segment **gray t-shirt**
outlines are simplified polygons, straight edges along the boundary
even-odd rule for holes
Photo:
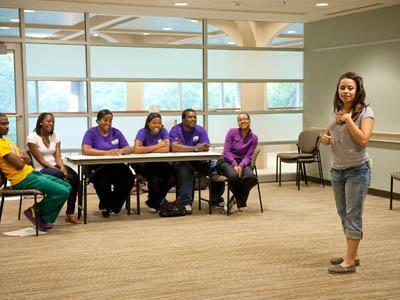
[[[336,115],[333,111],[331,118],[328,129],[329,129],[331,136],[332,164],[332,168],[340,170],[347,169],[347,168],[359,166],[365,162],[369,161],[369,156],[366,147],[358,144],[352,136],[347,127],[346,124],[336,124]],[[359,128],[362,119],[367,118],[374,118],[374,114],[372,108],[368,107],[363,108],[363,110],[355,121],[355,123]]]

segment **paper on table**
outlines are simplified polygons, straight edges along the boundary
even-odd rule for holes
[[[21,229],[13,231],[7,232],[3,232],[4,235],[13,236],[23,237],[27,236],[31,236],[36,235],[36,229],[32,227],[28,227],[28,228]],[[39,235],[45,234],[48,232],[44,232],[39,230]]]

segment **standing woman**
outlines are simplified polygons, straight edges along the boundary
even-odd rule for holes
[[[218,163],[218,170],[220,174],[225,176],[228,178],[229,186],[237,203],[238,208],[240,211],[247,207],[247,200],[250,190],[256,184],[257,179],[250,167],[251,159],[252,155],[258,144],[258,137],[254,134],[250,128],[250,118],[249,114],[245,112],[240,112],[237,118],[238,128],[231,128],[228,132],[226,136],[224,145],[223,156]]]
[[[160,209],[161,203],[174,183],[174,174],[171,165],[165,162],[157,162],[153,163],[137,163],[133,165],[136,173],[142,175],[147,179],[149,187],[149,192],[148,199],[146,202],[150,212],[156,212]],[[134,146],[134,153],[140,154],[143,153],[164,153],[170,151],[170,145],[169,136],[167,131],[162,124],[161,115],[153,112],[148,115],[145,123],[145,127],[139,130],[135,139]]]
[[[34,132],[30,133],[27,138],[27,145],[32,156],[32,162],[35,170],[48,175],[54,176],[60,179],[66,180],[71,186],[71,191],[67,200],[66,221],[74,224],[78,224],[78,219],[74,214],[76,198],[79,186],[79,180],[78,176],[74,170],[68,166],[64,166],[61,156],[61,143],[59,137],[54,131],[55,121],[53,113],[44,112],[39,115]]]
[[[374,116],[373,111],[365,102],[366,95],[363,84],[363,79],[351,71],[340,76],[334,99],[334,108],[329,125],[322,137],[321,142],[326,145],[331,145],[332,157],[332,184],[337,210],[340,217],[347,244],[347,250],[344,256],[334,257],[330,259],[331,265],[327,271],[332,274],[345,273],[354,273],[360,262],[357,256],[359,244],[363,236],[362,221],[363,206],[370,183],[371,173],[368,153],[366,147],[371,135],[374,123]]]
[[[130,191],[134,184],[134,178],[132,172],[126,164],[118,164],[95,165],[90,167],[92,174],[92,181],[97,194],[99,198],[99,208],[104,218],[109,216],[111,212],[117,214],[119,213],[125,201],[130,195]],[[82,152],[84,155],[105,156],[117,156],[130,153],[131,149],[122,132],[112,126],[113,113],[107,109],[104,109],[98,112],[96,121],[98,125],[89,129],[84,135],[82,143]]]

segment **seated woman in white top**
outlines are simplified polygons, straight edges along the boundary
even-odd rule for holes
[[[74,224],[78,224],[78,219],[74,214],[76,198],[79,186],[79,179],[77,173],[69,167],[64,165],[61,156],[61,143],[59,138],[54,131],[55,120],[53,114],[46,112],[39,114],[34,132],[28,135],[27,140],[27,145],[32,155],[32,163],[35,170],[67,181],[71,186],[71,191],[67,202],[66,221]]]

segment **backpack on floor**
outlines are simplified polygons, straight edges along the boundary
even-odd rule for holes
[[[165,200],[164,200],[161,205],[159,213],[160,217],[170,217],[185,216],[186,214],[185,206],[181,203],[179,201],[169,202]]]

